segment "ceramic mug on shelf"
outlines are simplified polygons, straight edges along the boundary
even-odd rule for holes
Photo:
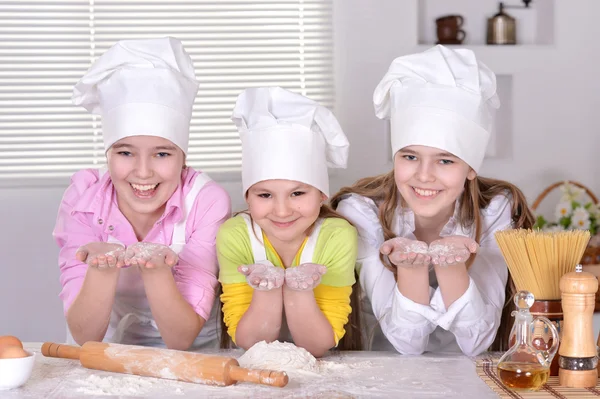
[[[447,15],[437,18],[436,20],[438,44],[462,44],[462,41],[465,39],[466,35],[465,31],[461,29],[465,19],[459,15]]]

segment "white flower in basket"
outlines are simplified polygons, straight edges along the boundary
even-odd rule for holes
[[[555,211],[555,216],[557,220],[559,220],[564,217],[567,217],[572,211],[572,205],[571,201],[562,201],[558,203],[558,204]]]
[[[571,219],[571,223],[570,227],[574,229],[589,230],[591,223],[590,219],[590,215],[586,209],[582,207],[578,207],[573,213]]]
[[[574,229],[589,230],[592,236],[598,233],[600,229],[600,212],[599,208],[586,194],[585,190],[566,182],[560,188],[562,195],[560,202],[556,206],[555,212],[556,222],[550,222],[541,215],[538,215],[534,227],[546,231],[560,231],[570,229]]]

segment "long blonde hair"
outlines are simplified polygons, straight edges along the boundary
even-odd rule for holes
[[[350,299],[351,312],[349,316],[348,321],[344,327],[346,332],[338,344],[336,350],[362,350],[363,346],[361,333],[360,310],[360,303],[361,291],[358,277],[355,271],[355,277],[356,281],[352,288]],[[221,333],[220,344],[221,348],[231,348],[233,343],[227,331],[222,311],[222,301],[219,307],[219,315],[221,326]],[[322,204],[320,208],[318,218],[339,218],[345,220],[351,224],[345,217],[340,214],[327,204]],[[252,218],[248,211],[246,210],[235,213],[234,217],[242,213],[248,214]],[[314,225],[307,230],[307,235],[311,235]],[[257,232],[253,231],[254,235]]]
[[[535,221],[534,217],[522,192],[514,185],[505,181],[476,176],[474,180],[466,180],[464,190],[460,198],[460,204],[458,217],[460,224],[466,227],[475,226],[475,239],[479,244],[482,231],[481,210],[486,208],[494,197],[498,195],[510,195],[512,199],[511,215],[514,228],[531,228]],[[351,186],[342,188],[338,193],[331,198],[331,205],[335,210],[343,197],[351,193],[355,193],[372,199],[378,206],[378,215],[383,231],[385,241],[396,236],[392,230],[392,223],[398,203],[402,200],[396,187],[393,170],[388,173],[373,177],[363,178]],[[516,290],[510,272],[505,289],[506,296],[500,325],[495,340],[490,349],[502,351],[508,349],[508,340],[513,321],[511,314],[514,294]],[[396,275],[396,268],[380,253],[381,262]],[[467,267],[470,267],[476,256],[476,254],[467,261]]]

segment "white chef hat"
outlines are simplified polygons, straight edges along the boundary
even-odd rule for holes
[[[242,143],[242,182],[244,195],[253,184],[261,181],[275,179],[293,180],[314,186],[329,197],[329,181],[327,167],[338,168],[345,168],[348,156],[349,143],[333,113],[316,102],[303,96],[278,87],[248,88],[238,96],[233,112],[232,119],[239,130]]]
[[[473,51],[466,49],[452,50],[440,44],[424,52],[400,57],[393,61],[388,71],[376,88],[373,97],[376,115],[382,119],[391,119],[391,130],[392,154],[407,146],[420,145],[438,148],[451,153],[460,158],[477,172],[481,166],[494,122],[496,110],[501,106],[496,91],[496,76],[486,65],[477,60]]]
[[[179,40],[169,37],[155,39],[119,41],[101,56],[74,87],[72,100],[75,105],[81,105],[92,113],[102,115],[102,126],[105,150],[109,149],[116,141],[129,136],[145,135],[163,137],[174,143],[187,154],[189,138],[189,128],[193,104],[198,88],[192,61]]]

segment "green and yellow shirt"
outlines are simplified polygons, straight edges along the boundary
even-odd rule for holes
[[[317,304],[333,328],[336,344],[345,334],[344,327],[351,312],[350,298],[355,278],[354,270],[357,254],[357,230],[342,218],[325,218],[319,231],[311,263],[321,264],[327,267],[327,272],[323,276],[320,284],[313,290]],[[220,267],[219,280],[222,284],[223,292],[221,296],[223,315],[228,333],[234,342],[237,325],[250,305],[254,289],[246,283],[246,277],[236,269],[241,265],[255,264],[250,234],[254,234],[249,229],[244,216],[239,215],[228,220],[220,227],[216,241],[217,254]],[[284,267],[282,261],[265,235],[263,234],[263,241],[265,245],[267,259],[277,267]],[[297,254],[291,267],[297,267],[306,243],[306,239]]]

